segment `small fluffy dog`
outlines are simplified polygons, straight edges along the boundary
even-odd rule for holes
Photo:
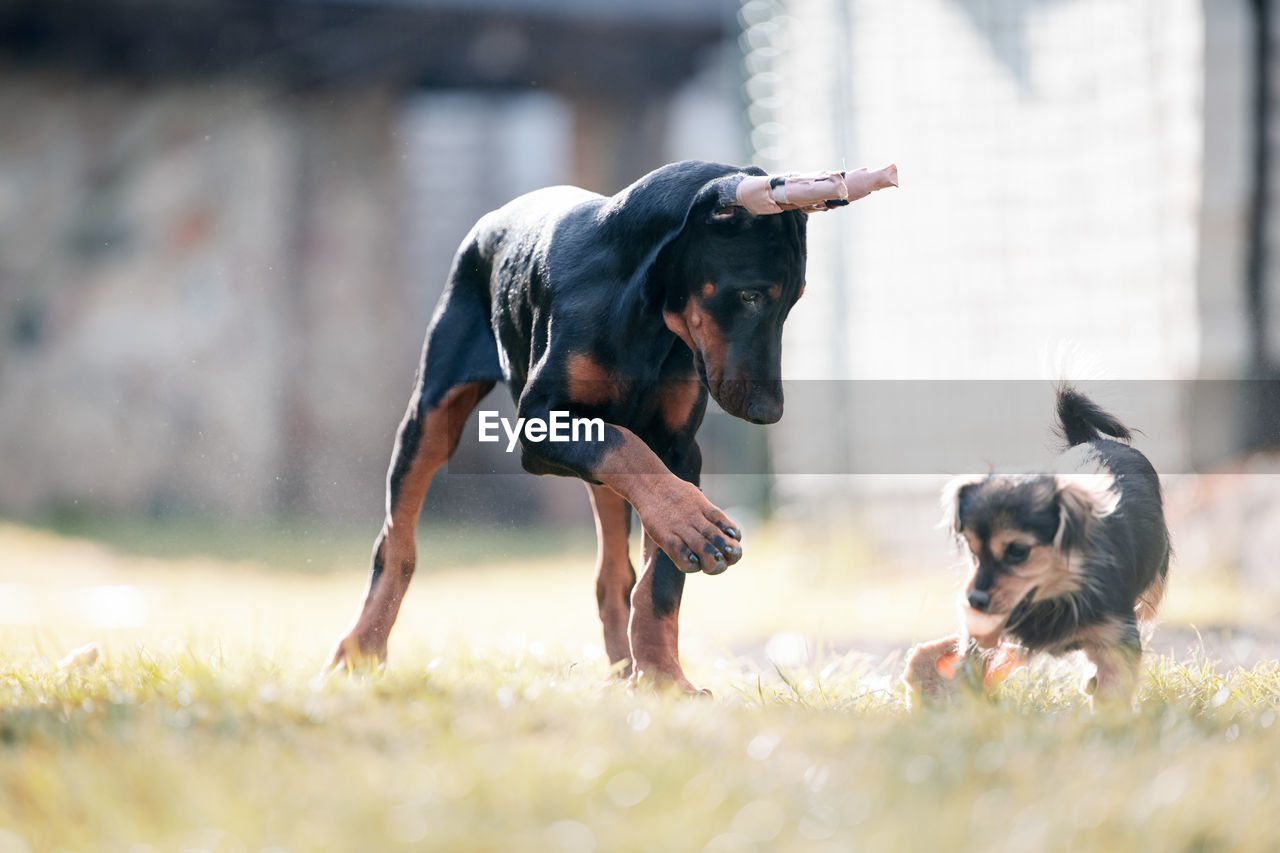
[[[1062,458],[1064,474],[989,475],[957,478],[943,490],[944,519],[973,563],[962,593],[963,634],[916,646],[911,652],[904,678],[917,697],[939,699],[955,690],[954,670],[966,664],[989,685],[1011,669],[1005,639],[1032,653],[1063,654],[1080,649],[1096,667],[1096,675],[1084,687],[1100,701],[1133,702],[1142,650],[1138,623],[1152,621],[1165,587],[1171,548],[1157,473],[1144,455],[1130,446],[1130,432],[1123,424],[1074,389],[1063,384],[1057,391],[1058,428],[1068,447]]]

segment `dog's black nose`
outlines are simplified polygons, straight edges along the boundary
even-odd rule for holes
[[[783,397],[780,384],[767,385],[763,384],[756,388],[749,401],[746,413],[746,419],[757,424],[772,424],[781,419],[784,406]]]
[[[768,403],[761,404],[753,402],[748,408],[746,419],[755,424],[764,425],[776,423],[782,417],[782,406]]]
[[[968,594],[968,602],[971,607],[978,611],[985,611],[990,604],[991,600],[991,596],[988,592],[980,590],[974,590]]]

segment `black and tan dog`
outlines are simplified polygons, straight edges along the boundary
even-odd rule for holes
[[[1069,448],[1063,457],[1063,474],[993,475],[955,479],[944,492],[944,519],[973,563],[962,596],[964,634],[915,647],[904,678],[917,694],[936,699],[953,690],[952,671],[963,667],[983,673],[988,683],[1006,671],[1012,658],[999,647],[1006,639],[1030,653],[1062,654],[1080,649],[1096,667],[1096,675],[1085,689],[1104,701],[1132,702],[1142,653],[1138,621],[1152,621],[1164,590],[1171,553],[1158,476],[1144,455],[1129,445],[1129,429],[1077,391],[1064,385],[1057,392],[1059,429]]]
[[[806,212],[836,207],[896,182],[896,169],[772,177],[757,169],[684,161],[658,169],[611,198],[566,186],[527,194],[481,219],[461,245],[427,336],[412,398],[398,432],[388,476],[386,520],[373,549],[372,570],[362,608],[330,659],[333,666],[385,659],[388,636],[416,565],[415,526],[430,480],[455,449],[467,416],[499,380],[508,384],[521,418],[547,420],[553,411],[605,421],[603,440],[555,442],[521,439],[521,464],[530,473],[572,476],[587,481],[599,538],[596,589],[608,656],[628,672],[692,690],[677,660],[677,620],[685,572],[717,574],[741,558],[741,531],[698,488],[702,458],[695,437],[710,394],[726,412],[755,423],[775,423],[783,413],[780,361],[782,324],[804,288]],[[644,527],[644,566],[638,582],[627,552],[631,506]]]

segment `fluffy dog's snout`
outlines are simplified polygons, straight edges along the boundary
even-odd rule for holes
[[[981,590],[972,590],[968,596],[968,602],[970,607],[980,612],[985,612],[990,605],[991,601],[991,596],[989,592]]]

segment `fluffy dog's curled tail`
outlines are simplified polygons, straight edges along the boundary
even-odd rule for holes
[[[1059,431],[1070,447],[1099,439],[1104,435],[1127,442],[1131,439],[1130,431],[1112,415],[1099,407],[1093,401],[1065,383],[1057,388],[1057,412],[1059,423]]]

